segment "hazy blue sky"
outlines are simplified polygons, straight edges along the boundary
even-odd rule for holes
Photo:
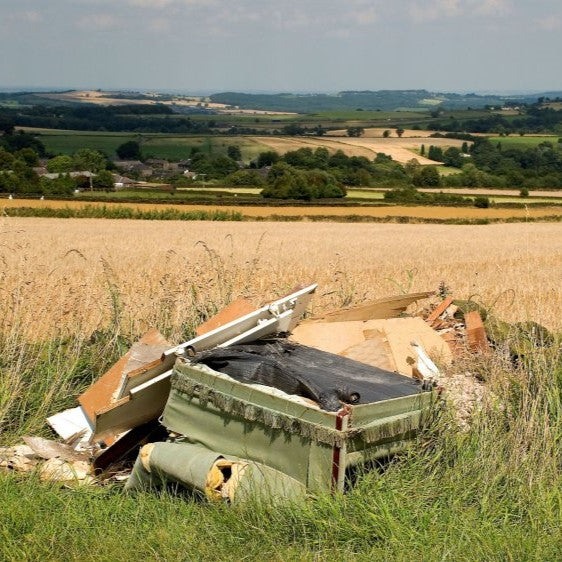
[[[178,89],[188,91],[260,90],[277,91],[335,91],[345,89],[426,89],[448,91],[562,89],[562,0],[97,0],[0,0],[0,87],[20,86]]]

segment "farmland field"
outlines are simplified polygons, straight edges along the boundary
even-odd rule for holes
[[[107,282],[117,285],[127,318],[140,330],[143,325],[164,323],[177,335],[181,329],[183,308],[186,312],[195,297],[198,308],[225,301],[240,293],[251,295],[257,300],[271,297],[300,282],[319,281],[321,288],[314,308],[321,312],[349,301],[357,303],[405,289],[414,291],[434,289],[442,280],[462,297],[477,294],[488,304],[498,298],[498,311],[509,320],[524,319],[529,315],[553,328],[562,328],[560,280],[562,276],[562,224],[512,224],[480,226],[346,224],[320,223],[286,223],[281,228],[275,223],[144,222],[140,221],[30,219],[6,218],[0,223],[1,255],[8,265],[1,277],[3,296],[18,291],[17,301],[2,298],[4,320],[14,311],[34,322],[20,324],[36,337],[64,326],[71,330],[99,328],[109,313]],[[196,297],[185,287],[193,282],[201,287]],[[165,307],[168,318],[160,317],[165,299],[171,299]]]
[[[561,330],[562,224],[520,224],[477,226],[272,223],[145,222],[141,221],[0,218],[0,418],[2,443],[18,443],[23,435],[53,436],[45,426],[45,417],[75,405],[75,397],[112,364],[140,334],[155,326],[173,343],[192,336],[196,325],[240,294],[259,304],[289,291],[298,283],[319,282],[311,312],[317,313],[403,292],[449,288],[457,298],[475,298],[501,318],[511,321],[533,319],[553,330]],[[560,549],[560,395],[556,380],[559,365],[545,349],[525,359],[525,368],[516,368],[499,352],[490,357],[462,356],[446,375],[467,396],[478,396],[470,426],[462,429],[446,407],[402,456],[359,477],[355,488],[345,495],[312,497],[300,505],[259,502],[233,506],[210,504],[173,491],[125,495],[118,484],[72,488],[41,482],[37,476],[0,473],[0,558],[7,560],[173,560],[177,559],[220,560],[409,560],[413,559],[490,560],[557,560]]]
[[[389,155],[398,162],[405,163],[415,157],[421,164],[433,164],[434,162],[419,155],[419,149],[423,143],[427,148],[430,144],[444,148],[451,146],[460,147],[464,141],[444,138],[427,138],[427,131],[410,131],[402,139],[395,136],[383,139],[381,129],[372,129],[367,136],[359,138],[349,138],[342,135],[333,137],[241,136],[148,134],[91,132],[83,131],[67,131],[47,129],[27,129],[28,131],[37,133],[48,151],[53,153],[72,154],[80,148],[89,148],[101,151],[114,158],[116,147],[129,140],[136,140],[141,143],[141,150],[146,157],[151,157],[177,160],[189,157],[192,148],[196,147],[215,155],[224,154],[229,144],[240,147],[245,162],[254,158],[261,152],[273,149],[283,153],[305,147],[313,148],[326,147],[332,152],[343,150],[348,156],[364,156],[372,160],[378,152]]]
[[[151,157],[178,160],[189,157],[192,148],[196,147],[214,155],[224,154],[229,145],[234,145],[240,147],[244,159],[248,161],[256,157],[259,152],[268,150],[268,147],[246,137],[197,136],[158,134],[109,133],[77,131],[64,131],[45,129],[25,129],[38,134],[40,139],[44,144],[48,152],[67,154],[71,155],[82,147],[101,151],[113,158],[117,147],[130,140],[135,140],[141,142],[141,149],[145,157]]]
[[[502,203],[552,203],[562,205],[562,192],[554,190],[552,192],[546,191],[531,191],[528,198],[521,198],[517,190],[480,189],[444,188],[433,189],[425,188],[418,188],[419,192],[436,193],[441,192],[464,196],[471,198],[483,195],[488,196],[491,201]],[[347,198],[382,201],[384,198],[384,192],[392,188],[347,188]],[[245,195],[259,195],[261,188],[243,187],[206,187],[203,191],[214,193],[225,193]],[[191,188],[183,188],[183,192],[189,192]],[[115,195],[115,193],[111,193],[107,196]],[[116,193],[120,196],[120,191]]]
[[[269,206],[205,205],[164,203],[104,202],[84,202],[75,200],[1,199],[0,209],[26,207],[38,208],[79,209],[87,205],[99,207],[116,208],[122,207],[148,211],[171,209],[182,211],[204,210],[209,211],[219,210],[229,212],[239,212],[248,217],[262,218],[273,217],[346,217],[350,216],[382,218],[389,217],[404,217],[439,220],[480,220],[491,219],[506,220],[511,218],[525,221],[526,218],[557,217],[562,216],[562,206],[556,206],[506,209],[500,208],[487,208],[389,205],[371,206],[281,206],[277,207]]]
[[[502,137],[498,136],[493,136],[489,137],[489,140],[495,143],[501,143],[502,147],[507,148],[530,148],[535,147],[544,142],[549,142],[555,146],[562,146],[562,145],[558,145],[558,140],[559,136],[549,135],[533,135],[517,136],[514,135],[510,136],[506,136]]]
[[[420,164],[435,164],[435,162],[419,155],[415,151],[420,149],[422,144],[428,146],[432,144],[436,146],[445,147],[453,146],[460,147],[464,142],[456,139],[438,138],[427,139],[422,137],[416,138],[395,138],[365,137],[357,138],[324,136],[320,138],[316,137],[250,137],[261,144],[266,145],[280,153],[307,147],[314,149],[320,147],[328,148],[332,152],[341,150],[349,156],[364,156],[371,160],[379,153],[387,154],[400,163],[406,163],[415,157]]]

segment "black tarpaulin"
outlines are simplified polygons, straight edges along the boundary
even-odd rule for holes
[[[329,411],[338,411],[343,403],[354,404],[364,404],[416,394],[421,391],[421,386],[415,380],[343,357],[283,340],[266,340],[247,344],[241,344],[202,352],[191,359],[191,362],[204,364],[216,371],[224,373],[243,383],[255,383],[273,387],[290,394],[296,394],[314,400],[323,409]]]

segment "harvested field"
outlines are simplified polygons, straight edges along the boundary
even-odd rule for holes
[[[454,146],[461,147],[463,142],[457,139],[433,138],[429,140],[425,138],[381,138],[363,137],[359,138],[341,137],[325,137],[251,137],[262,145],[266,145],[282,154],[289,151],[307,147],[314,149],[320,147],[324,147],[333,152],[341,150],[349,156],[364,156],[372,160],[378,153],[384,153],[401,163],[406,163],[413,158],[417,159],[420,164],[436,164],[436,162],[420,156],[415,151],[425,144],[427,148],[431,143],[435,146],[446,147]]]
[[[361,138],[383,138],[383,134],[385,130],[389,130],[389,138],[399,138],[396,132],[396,128],[386,127],[388,128],[377,127],[379,128],[364,128],[364,133]],[[402,138],[426,138],[437,131],[425,130],[405,129]],[[347,132],[346,128],[341,130],[336,130],[330,131],[330,136],[342,136],[347,137]],[[438,139],[430,139],[433,140],[440,140]]]
[[[436,189],[424,188],[418,188],[419,191],[426,192],[439,192],[466,195],[475,196],[479,195],[490,196],[495,196],[499,197],[504,196],[519,196],[520,192],[520,189],[498,189],[476,188],[440,188]],[[551,190],[529,190],[529,198],[562,198],[562,190],[558,189]]]
[[[20,200],[9,200],[5,199],[0,201],[0,213],[3,208],[31,207],[36,208],[69,208],[78,209],[90,206],[113,208],[125,207],[145,211],[172,209],[183,211],[193,211],[197,210],[212,211],[216,210],[238,212],[249,218],[316,216],[337,217],[351,216],[383,218],[388,217],[407,217],[425,219],[448,220],[477,220],[494,219],[498,220],[536,218],[555,216],[562,216],[562,206],[557,206],[507,209],[501,208],[491,208],[420,206],[385,205],[375,206],[281,206],[277,207],[267,206],[203,205],[186,205],[163,203],[132,203],[67,201],[30,199]]]
[[[4,218],[0,224],[0,258],[4,265],[0,274],[0,327],[2,332],[18,331],[36,339],[59,333],[89,334],[111,322],[118,322],[127,333],[140,333],[152,324],[179,339],[189,327],[185,319],[208,314],[241,293],[256,301],[283,293],[298,283],[320,282],[320,291],[314,303],[316,313],[390,294],[436,289],[442,280],[460,298],[475,295],[507,320],[533,319],[555,329],[561,329],[562,224],[518,224],[469,226],[373,224],[289,223],[282,226],[272,223],[147,222],[137,221]]]

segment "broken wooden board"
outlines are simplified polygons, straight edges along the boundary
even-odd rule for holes
[[[81,395],[79,396],[78,401],[91,426],[95,425],[96,412],[105,409],[122,398],[136,385],[141,384],[151,377],[163,372],[166,368],[161,359],[163,352],[171,346],[157,330],[151,330],[132,346],[131,349]]]
[[[95,459],[93,465],[95,474],[99,474],[110,470],[126,461],[134,460],[138,454],[140,448],[148,442],[153,442],[164,441],[168,435],[167,431],[156,419],[136,427],[127,432],[123,435],[114,443],[100,452]]]
[[[404,313],[408,306],[419,300],[428,298],[434,294],[434,292],[422,292],[383,298],[366,305],[350,308],[346,308],[328,313],[315,319],[325,322],[336,322],[363,321],[375,319],[385,319],[397,317],[401,314]]]
[[[466,328],[466,333],[467,343],[470,351],[480,353],[487,353],[489,349],[485,328],[481,317],[477,310],[465,313],[464,317]]]
[[[248,314],[255,310],[255,306],[246,298],[240,297],[218,312],[218,313],[196,328],[196,335],[200,336],[223,326]]]
[[[162,413],[170,391],[170,383],[171,371],[167,371],[132,389],[127,396],[96,412],[93,429],[93,441],[105,440],[108,436],[112,437],[150,421],[157,419]]]
[[[450,348],[453,355],[459,354],[463,346],[461,342],[457,338],[454,332],[444,332],[440,334],[441,338],[445,341]]]
[[[446,311],[453,301],[453,297],[448,297],[437,305],[434,309],[428,316],[426,319],[426,321],[430,326],[434,324],[441,315]]]
[[[368,339],[377,339],[383,342],[391,350],[386,358],[382,357],[381,361],[391,362],[395,365],[393,371],[412,377],[412,365],[417,362],[418,354],[412,342],[420,344],[434,361],[449,364],[452,359],[452,354],[448,344],[421,318],[415,317],[364,321],[351,321],[334,323],[324,322],[308,322],[297,326],[290,337],[291,341],[336,354],[345,354],[347,357],[361,361],[353,355],[353,349],[362,350],[362,345]],[[373,366],[384,368],[382,365],[369,363]]]

